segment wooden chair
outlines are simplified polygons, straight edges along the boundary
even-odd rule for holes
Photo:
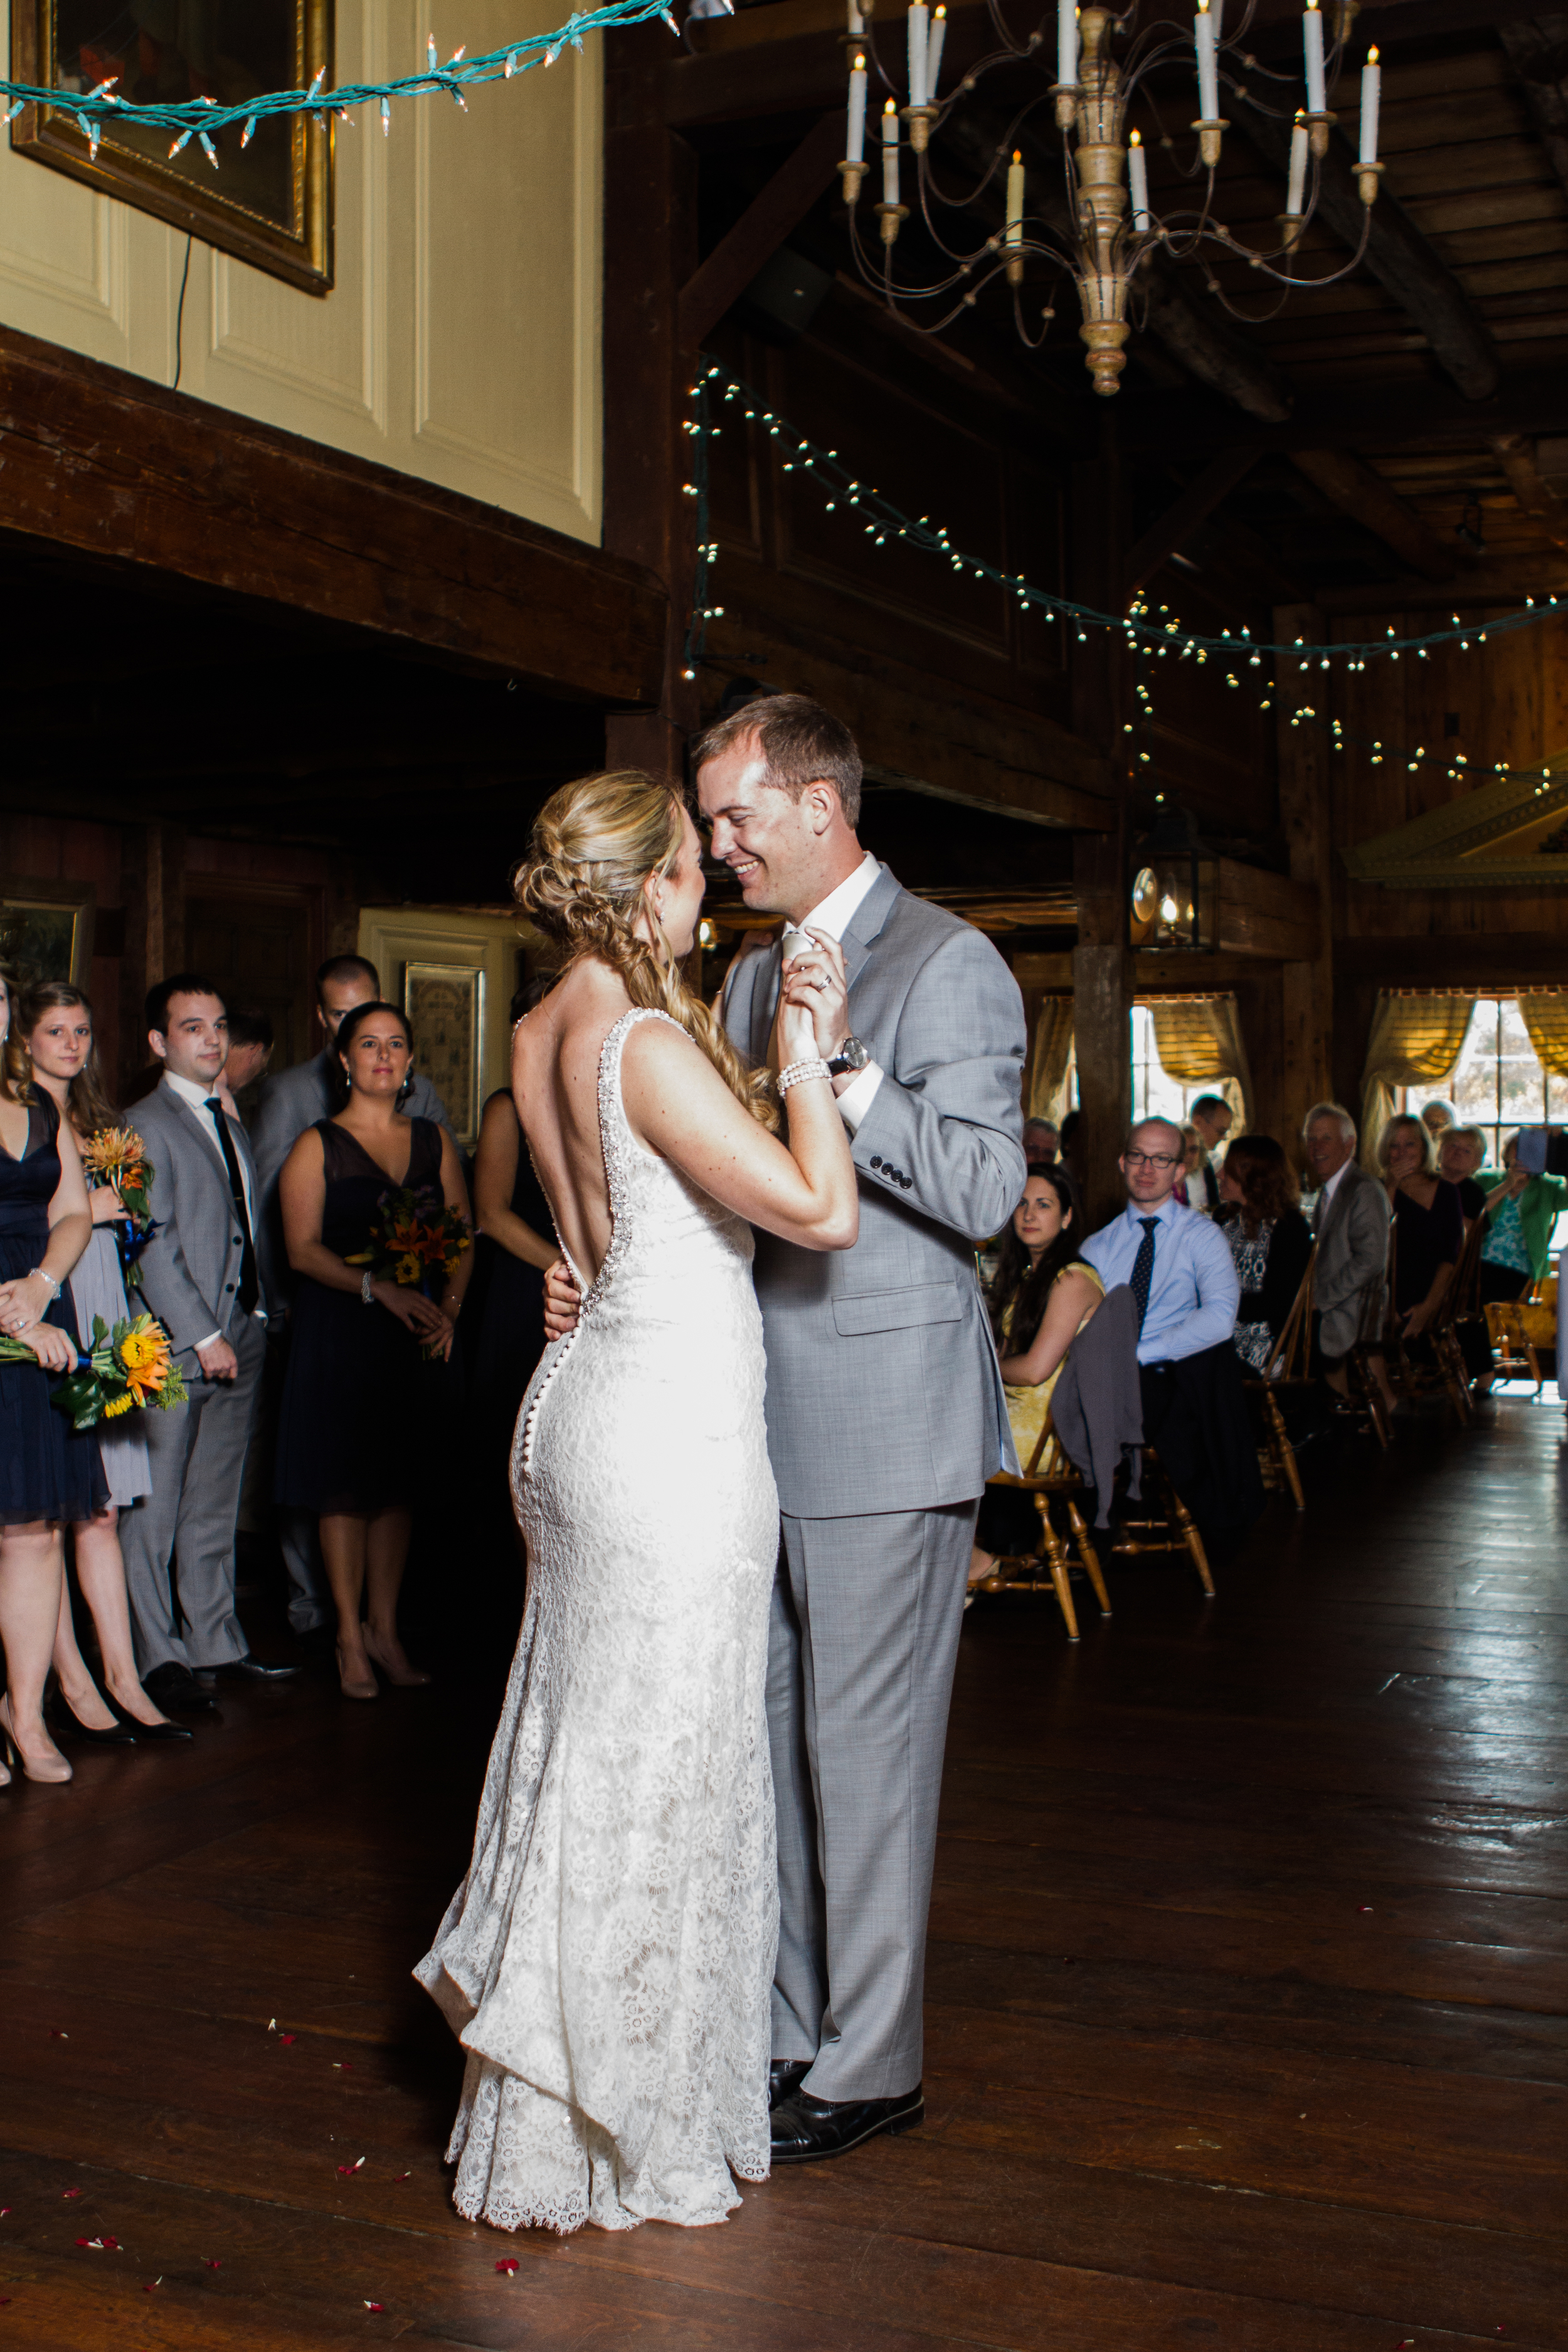
[[[1272,1488],[1289,1487],[1296,1510],[1305,1509],[1305,1499],[1295,1454],[1279,1403],[1279,1391],[1283,1386],[1310,1390],[1319,1386],[1311,1375],[1311,1319],[1317,1244],[1314,1240],[1296,1297],[1260,1375],[1256,1373],[1244,1381],[1247,1391],[1260,1400],[1266,1443],[1258,1451],[1265,1485]]]
[[[1426,1333],[1430,1345],[1425,1357],[1413,1356],[1395,1307],[1398,1227],[1391,1227],[1388,1265],[1387,1318],[1384,1336],[1384,1351],[1397,1383],[1411,1401],[1441,1391],[1447,1394],[1462,1425],[1468,1425],[1473,1418],[1468,1379],[1452,1327],[1453,1280]]]
[[[1070,1642],[1081,1638],[1068,1578],[1072,1559],[1068,1542],[1050,1517],[1053,1499],[1065,1508],[1078,1566],[1084,1570],[1098,1598],[1102,1616],[1111,1615],[1110,1598],[1100,1561],[1077,1498],[1085,1492],[1082,1481],[1056,1440],[1048,1406],[1041,1433],[1021,1475],[1000,1472],[987,1482],[989,1486],[1018,1489],[1031,1493],[1041,1522],[1040,1549],[1032,1555],[1004,1555],[992,1576],[982,1580],[976,1589],[984,1591],[1054,1590]]]
[[[1556,1286],[1550,1277],[1546,1282],[1533,1286],[1526,1299],[1517,1302],[1492,1302],[1484,1309],[1491,1337],[1496,1376],[1506,1379],[1531,1379],[1535,1384],[1534,1402],[1542,1396],[1545,1375],[1538,1351],[1544,1345],[1556,1346],[1555,1299],[1546,1295]],[[1549,1318],[1554,1326],[1549,1339],[1545,1328]]]

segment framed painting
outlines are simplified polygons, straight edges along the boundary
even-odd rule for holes
[[[10,877],[0,882],[0,963],[25,986],[55,979],[86,988],[93,950],[96,897],[94,886]]]
[[[429,1080],[447,1108],[455,1136],[467,1146],[477,1139],[479,1120],[481,1043],[484,1015],[484,971],[473,965],[407,961],[404,966],[404,1008],[414,1032],[416,1066]]]
[[[196,140],[172,156],[170,132],[128,122],[106,124],[95,158],[71,114],[29,104],[11,126],[12,147],[309,291],[323,295],[332,285],[332,131],[300,114],[263,119],[247,148],[238,123],[213,136],[221,168],[216,171]],[[117,76],[117,95],[134,103],[177,103],[205,96],[225,106],[278,89],[308,88],[319,71],[332,80],[332,0],[132,0],[115,7],[98,0],[12,0],[11,77],[36,87],[86,92]]]

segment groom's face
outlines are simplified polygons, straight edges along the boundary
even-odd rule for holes
[[[699,803],[704,824],[710,828],[711,856],[731,867],[748,908],[796,919],[816,906],[824,894],[819,883],[823,840],[833,813],[819,805],[832,787],[808,784],[799,797],[763,781],[766,766],[755,737],[748,736],[703,765],[697,775]]]

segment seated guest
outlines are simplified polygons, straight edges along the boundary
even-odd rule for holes
[[[1319,1249],[1314,1278],[1314,1344],[1325,1380],[1341,1398],[1349,1400],[1347,1360],[1359,1341],[1378,1339],[1383,1324],[1390,1223],[1389,1207],[1382,1185],[1356,1161],[1357,1126],[1340,1104],[1318,1103],[1308,1113],[1301,1134],[1309,1170],[1318,1187],[1311,1228]],[[1387,1409],[1394,1402],[1381,1353],[1368,1358]]]
[[[1449,1286],[1463,1240],[1463,1213],[1456,1186],[1437,1177],[1432,1133],[1423,1118],[1405,1113],[1388,1120],[1378,1143],[1378,1163],[1394,1216],[1394,1317],[1406,1343],[1416,1340],[1428,1329]]]
[[[1568,1179],[1545,1173],[1529,1173],[1517,1168],[1518,1134],[1504,1143],[1502,1171],[1482,1171],[1475,1180],[1485,1197],[1489,1228],[1482,1244],[1479,1272],[1481,1303],[1517,1302],[1546,1277],[1550,1265],[1552,1240],[1556,1220],[1568,1207]]]
[[[1039,1439],[1058,1376],[1072,1340],[1095,1311],[1104,1293],[1100,1278],[1078,1254],[1079,1220],[1075,1189],[1064,1168],[1037,1165],[1030,1168],[1025,1192],[1003,1241],[998,1268],[988,1290],[987,1303],[1005,1389],[1009,1419],[1021,1468],[1027,1469]],[[990,1485],[982,1498],[969,1578],[971,1585],[993,1573],[999,1554],[1033,1551],[1040,1527],[1032,1496],[1024,1489]]]
[[[1234,1343],[1238,1358],[1253,1371],[1262,1373],[1295,1302],[1313,1244],[1310,1229],[1300,1208],[1296,1176],[1283,1150],[1270,1135],[1248,1133],[1232,1141],[1219,1176],[1221,1226],[1230,1246],[1241,1288]]]
[[[1445,1098],[1434,1098],[1422,1107],[1419,1116],[1421,1124],[1425,1127],[1436,1146],[1437,1140],[1444,1132],[1458,1124],[1458,1114],[1456,1107]]]
[[[1125,1283],[1132,1292],[1139,1321],[1138,1354],[1144,1438],[1153,1447],[1207,1542],[1221,1543],[1239,1535],[1262,1508],[1263,1495],[1233,1339],[1241,1287],[1227,1240],[1208,1218],[1174,1200],[1174,1187],[1182,1164],[1182,1134],[1173,1122],[1152,1118],[1131,1127],[1120,1165],[1130,1195],[1124,1213],[1084,1244],[1082,1255],[1107,1291]]]
[[[1219,1203],[1218,1180],[1215,1159],[1230,1130],[1234,1115],[1229,1105],[1219,1095],[1206,1094],[1196,1097],[1189,1108],[1188,1119],[1198,1137],[1203,1153],[1197,1189],[1189,1181],[1193,1206],[1214,1215]]]
[[[1467,1230],[1486,1207],[1486,1188],[1474,1181],[1486,1158],[1486,1139],[1481,1129],[1472,1126],[1452,1126],[1441,1131],[1436,1140],[1438,1177],[1454,1184],[1458,1192]]]
[[[1026,1159],[1029,1163],[1048,1163],[1058,1159],[1060,1148],[1059,1129],[1052,1123],[1040,1118],[1030,1118],[1024,1122],[1023,1143]]]
[[[284,1163],[279,1185],[286,1246],[295,1279],[293,1331],[280,1410],[275,1483],[279,1504],[318,1515],[321,1547],[338,1617],[337,1660],[344,1696],[368,1700],[379,1696],[375,1665],[398,1687],[429,1679],[410,1665],[397,1634],[396,1608],[412,1529],[411,1507],[423,1451],[423,1353],[447,1355],[473,1254],[465,1252],[438,1304],[419,1291],[345,1262],[370,1248],[382,1195],[403,1187],[427,1194],[468,1220],[468,1200],[455,1142],[432,1118],[405,1117],[397,1108],[413,1058],[406,1017],[394,1006],[370,1001],[346,1013],[337,1034],[341,1108],[305,1130]]]
[[[97,1633],[107,1695],[100,1695],[77,1644],[68,1590],[63,1591],[54,1662],[58,1690],[56,1728],[100,1743],[123,1743],[142,1734],[150,1741],[188,1741],[188,1728],[169,1722],[141,1685],[133,1652],[124,1562],[119,1533],[120,1514],[153,1493],[147,1443],[137,1412],[100,1425],[96,1435],[109,1495],[97,1514],[73,1522],[72,1534],[77,1578]],[[94,1041],[92,1007],[84,992],[67,983],[49,981],[31,988],[18,1010],[36,1089],[50,1097],[79,1145],[120,1122],[106,1093]],[[88,1193],[93,1221],[91,1235],[70,1276],[69,1290],[78,1332],[89,1340],[98,1318],[108,1332],[142,1308],[129,1302],[114,1229],[127,1214],[112,1184],[98,1181]]]

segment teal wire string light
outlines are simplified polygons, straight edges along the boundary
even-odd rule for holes
[[[392,100],[445,93],[463,107],[465,89],[552,63],[568,45],[580,52],[585,34],[662,17],[675,33],[679,30],[668,0],[608,0],[608,5],[574,13],[564,26],[552,33],[526,36],[468,60],[461,47],[446,64],[439,63],[434,39],[429,40],[426,70],[381,83],[343,85],[327,91],[321,73],[308,89],[264,93],[227,106],[207,99],[141,104],[118,99],[111,80],[84,93],[0,79],[7,122],[29,104],[72,115],[95,151],[103,132],[120,123],[174,131],[171,155],[196,138],[216,169],[219,161],[211,142],[215,131],[243,124],[242,145],[247,144],[260,121],[281,115],[310,114],[321,123],[363,105],[379,106],[384,131],[389,128]]]

